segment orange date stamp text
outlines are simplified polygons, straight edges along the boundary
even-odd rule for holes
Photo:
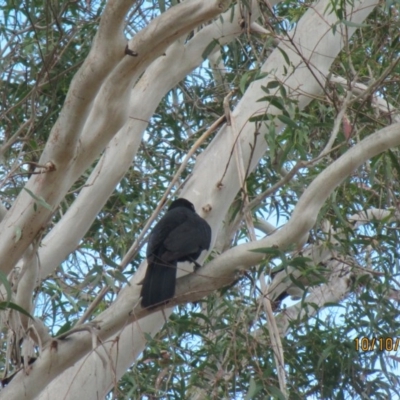
[[[397,351],[400,345],[400,338],[388,337],[360,337],[354,339],[355,347],[356,351],[371,351],[375,350],[386,351]]]

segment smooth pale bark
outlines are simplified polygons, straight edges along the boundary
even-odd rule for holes
[[[213,18],[223,12],[230,2],[226,0],[192,0],[177,5],[151,21],[148,26],[136,35],[129,43],[130,49],[138,52],[136,58],[125,54],[125,46],[121,47],[121,41],[116,39],[115,50],[121,56],[117,61],[114,57],[104,66],[106,73],[96,66],[97,57],[101,50],[97,48],[93,60],[90,55],[78,72],[71,85],[62,111],[52,131],[39,163],[47,166],[47,172],[32,176],[25,187],[37,198],[42,198],[49,206],[39,205],[35,208],[36,199],[23,189],[0,225],[0,257],[2,261],[0,269],[8,274],[40,230],[46,226],[53,213],[75,179],[86,170],[128,118],[128,110],[130,89],[140,74],[158,57],[164,52],[171,43],[203,22]],[[118,11],[115,18],[110,16],[117,6],[126,13],[133,2],[121,1],[109,1],[107,7],[112,10],[105,14],[96,39],[107,34],[109,28],[113,33],[123,29],[123,19]],[[110,28],[110,20],[120,24],[119,28]],[[93,84],[94,89],[86,88]],[[77,165],[79,154],[81,162]],[[98,39],[95,44],[102,40]]]
[[[223,158],[224,150],[232,145],[233,141],[229,136],[233,129],[235,134],[239,126],[242,139],[243,158],[247,157],[248,163],[247,143],[252,142],[254,129],[247,121],[249,117],[259,110],[261,104],[256,102],[261,96],[260,85],[265,85],[265,80],[253,84],[242,101],[232,115],[236,129],[227,127],[220,132],[211,145],[198,161],[193,177],[188,183],[183,195],[194,201],[197,208],[203,205],[201,199],[209,201],[212,207],[210,220],[215,230],[221,223],[219,216],[225,215],[226,208],[241,185],[235,178],[237,168],[229,166],[224,180],[220,186],[210,183],[210,179],[201,179],[205,176],[215,176],[215,171],[223,171],[229,160]],[[185,300],[194,299],[205,285],[210,285],[210,291],[221,285],[220,276],[226,276],[228,280],[232,278],[233,269],[254,264],[260,260],[260,254],[248,252],[258,247],[269,246],[276,244],[285,247],[294,242],[302,242],[308,231],[315,221],[314,217],[317,213],[323,199],[308,205],[303,201],[287,227],[261,242],[252,243],[244,247],[240,246],[225,253],[204,268],[202,276],[192,275],[184,278],[178,283],[177,295],[186,292],[189,286],[191,294]],[[78,398],[84,383],[89,386],[97,384],[98,391],[92,398],[100,393],[104,394],[112,385],[124,370],[133,362],[144,346],[144,339],[137,323],[127,327],[119,338],[119,352],[113,363],[117,365],[116,369],[105,363],[95,362],[96,354],[89,357],[96,366],[96,373],[90,374],[89,369],[94,365],[86,361],[74,368],[75,373],[69,372],[72,381],[62,382],[63,375],[46,389],[48,397],[57,387],[57,393],[64,387],[70,398]],[[294,41],[315,51],[304,58],[312,65],[318,65],[318,75],[321,80],[328,72],[331,63],[343,44],[340,35],[333,36],[329,28],[334,21],[334,16],[322,14],[326,4],[322,2],[317,5],[317,12],[311,9],[305,16],[306,22],[297,28]],[[264,69],[274,71],[276,79],[285,80],[293,90],[293,95],[297,96],[302,108],[308,103],[311,98],[321,92],[321,82],[316,82],[310,69],[304,66],[295,70],[288,80],[281,77],[284,60],[278,50],[269,57]],[[126,318],[126,313],[138,299],[139,289],[136,284],[140,279],[136,275],[132,280],[132,285],[124,290],[115,304],[99,318],[107,319],[113,317],[121,308]],[[162,324],[160,313],[140,321],[141,330],[147,332],[155,333]],[[353,22],[361,23],[377,3],[371,2],[356,3],[355,7],[363,10],[353,16]],[[328,193],[336,187],[346,175],[336,173],[341,169],[336,166],[325,173],[335,176],[325,188],[324,193]],[[261,139],[257,147],[257,154],[252,161],[253,166],[264,153],[267,147],[266,143]],[[348,175],[355,168],[351,159],[343,161]],[[286,49],[296,66],[302,63],[302,58]],[[324,15],[324,23],[319,25],[312,22],[319,19]],[[311,185],[308,192],[316,191],[316,186]],[[111,348],[114,344],[105,344],[102,348]],[[387,146],[399,143],[393,140]],[[319,54],[314,61],[314,52]],[[127,348],[131,351],[120,351]],[[101,377],[100,385],[97,378]]]
[[[251,251],[263,247],[277,246],[285,249],[311,229],[315,222],[314,214],[310,212],[322,205],[335,188],[355,169],[370,158],[389,148],[400,145],[400,124],[396,124],[381,130],[370,136],[352,148],[319,175],[304,193],[295,209],[292,217],[285,226],[274,234],[260,241],[247,243],[228,250],[201,269],[201,273],[188,275],[177,281],[176,298],[171,304],[198,300],[214,290],[235,280],[232,266],[246,268],[258,263],[264,258],[263,254]],[[98,377],[102,377],[100,387],[109,389],[118,376],[115,371],[124,371],[142,351],[144,343],[143,331],[154,334],[162,323],[162,315],[158,313],[129,325],[129,319],[146,314],[138,304],[140,288],[134,276],[130,286],[125,287],[118,299],[112,306],[95,319],[100,328],[96,333],[104,340],[116,330],[124,329],[122,334],[101,346],[107,357],[100,357],[97,351],[76,366],[73,372],[69,371],[67,375],[73,379],[64,387],[70,399],[79,398],[81,386],[89,381],[91,385],[99,384]],[[71,335],[67,341],[58,341],[57,362],[63,361],[66,366],[79,355],[85,354],[92,349],[92,337],[90,333],[79,332]],[[312,289],[308,302],[322,305],[326,302],[337,301],[347,294],[349,289],[348,276],[339,277],[333,275],[329,283],[323,288]],[[29,376],[29,380],[40,379],[42,371],[48,364],[51,351],[45,350],[42,358],[35,363],[36,369]],[[290,314],[279,323],[282,332],[286,331],[289,320],[297,317],[304,309],[299,306],[293,306]],[[60,378],[48,387],[41,398],[50,398],[56,387],[58,394],[63,386]],[[77,392],[74,398],[71,392],[73,387]],[[338,265],[336,269],[339,273],[343,266]],[[118,351],[113,351],[117,345]],[[95,368],[96,374],[91,373]],[[95,398],[97,391],[91,398]],[[108,384],[104,379],[108,379]]]
[[[202,54],[208,45],[213,39],[217,39],[221,42],[226,43],[241,34],[241,30],[237,22],[238,18],[238,7],[236,7],[234,17],[230,23],[231,10],[223,14],[224,24],[219,20],[201,30],[186,44],[179,40],[168,48],[166,55],[157,59],[147,70],[132,90],[129,109],[129,118],[122,128],[111,141],[102,157],[77,198],[64,216],[45,238],[39,251],[41,263],[41,277],[45,278],[74,250],[93,222],[95,218],[119,182],[131,165],[149,120],[155,111],[161,99],[189,73],[203,62]],[[255,8],[254,17],[258,15]]]

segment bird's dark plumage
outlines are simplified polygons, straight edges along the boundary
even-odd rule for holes
[[[142,307],[147,308],[162,304],[173,297],[175,293],[175,289],[177,269],[177,262],[190,261],[195,263],[203,250],[209,249],[211,238],[211,229],[207,222],[196,213],[193,204],[184,198],[180,198],[172,202],[167,212],[155,226],[150,235],[147,250],[147,268],[141,291],[142,298],[141,303]]]

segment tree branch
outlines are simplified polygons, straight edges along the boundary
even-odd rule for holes
[[[67,212],[59,222],[45,238],[39,252],[41,263],[41,277],[45,279],[76,247],[89,228],[122,177],[130,167],[150,118],[164,95],[181,81],[185,76],[203,61],[201,55],[211,40],[221,37],[224,41],[232,40],[241,33],[237,23],[237,17],[230,22],[230,10],[223,15],[224,24],[218,20],[200,30],[186,45],[178,41],[167,49],[166,55],[157,59],[145,72],[132,91],[129,109],[131,110],[129,119],[111,141],[108,147],[90,176],[85,186]],[[81,165],[86,154],[82,151],[77,160],[77,165]],[[80,166],[75,173],[73,180],[80,172]]]

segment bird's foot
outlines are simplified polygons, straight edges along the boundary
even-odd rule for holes
[[[194,265],[193,272],[195,272],[202,267],[198,262],[192,259],[191,261],[195,264]]]

